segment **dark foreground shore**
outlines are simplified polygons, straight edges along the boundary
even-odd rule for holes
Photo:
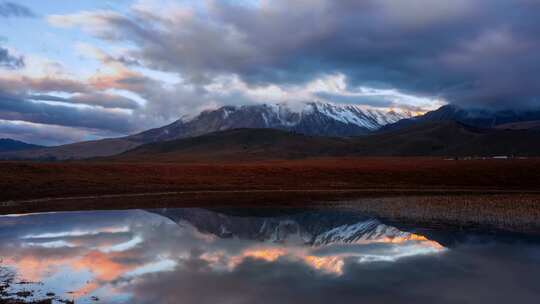
[[[44,163],[10,162],[0,163],[0,214],[59,211],[176,207],[315,207],[326,206],[352,208],[389,220],[429,227],[439,227],[492,229],[540,235],[540,159],[533,159],[456,161],[452,160],[420,158],[360,158],[356,159],[322,159],[233,163],[194,163],[188,164],[166,163],[115,163],[81,162]]]
[[[348,208],[389,221],[429,229],[471,230],[521,233],[540,236],[540,194],[531,193],[521,194],[498,193],[484,194],[459,192],[451,193],[407,193],[403,192],[367,193],[360,191],[332,191],[316,192],[294,191],[243,191],[239,192],[189,192],[121,195],[90,196],[3,202],[0,208],[1,214],[13,214],[43,212],[91,210],[140,209],[197,207],[210,208],[304,208]]]

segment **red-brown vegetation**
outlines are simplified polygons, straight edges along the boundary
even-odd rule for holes
[[[449,160],[429,158],[326,158],[316,159],[277,161],[178,164],[172,163],[122,163],[76,162],[45,163],[29,162],[0,162],[0,201],[66,196],[175,191],[228,190],[278,190],[283,189],[306,190],[321,190],[334,189],[423,191],[439,190],[446,191],[456,190],[463,191],[540,191],[540,159],[484,160]]]
[[[289,206],[298,207],[332,201],[347,200],[354,202],[346,205],[389,218],[432,223],[475,224],[487,224],[509,230],[536,230],[540,225],[540,206],[540,159],[478,160],[448,160],[432,158],[322,158],[298,160],[200,163],[135,163],[75,162],[42,163],[32,162],[0,162],[0,213],[7,213],[68,210],[173,207],[199,206],[212,207],[243,206]],[[67,198],[73,198],[56,200],[20,201],[47,198]]]

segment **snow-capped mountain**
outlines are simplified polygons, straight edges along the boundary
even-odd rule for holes
[[[342,137],[360,135],[376,130],[383,126],[414,116],[410,112],[399,110],[393,110],[385,111],[367,106],[339,104],[316,102],[302,104],[299,108],[293,108],[285,104],[270,104],[235,106],[225,106],[217,109],[204,111],[191,118],[182,118],[168,125],[123,137],[81,142],[53,147],[12,152],[0,152],[0,159],[81,159],[95,157],[104,157],[118,154],[137,147],[144,144],[193,137],[219,131],[242,128],[266,128],[277,129],[311,135]]]
[[[376,130],[385,125],[396,122],[401,119],[412,117],[412,113],[400,110],[393,110],[385,111],[367,106],[338,104],[317,102],[305,103],[300,109],[294,109],[285,104],[270,104],[235,106],[226,106],[213,110],[207,110],[190,119],[180,119],[173,123],[164,127],[150,130],[130,137],[132,139],[142,140],[147,142],[176,139],[201,135],[212,132],[238,128],[271,128],[291,131],[311,135],[336,136],[351,136],[365,134],[371,131]]]

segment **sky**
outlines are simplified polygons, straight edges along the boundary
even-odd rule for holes
[[[171,123],[179,118],[224,105],[243,105],[267,103],[285,103],[296,105],[308,101],[322,101],[359,104],[386,110],[399,108],[421,113],[449,103],[465,107],[495,109],[520,109],[540,106],[540,3],[536,0],[408,0],[341,0],[241,0],[158,1],[154,0],[82,1],[0,0],[0,136],[41,144],[50,145],[130,134]]]

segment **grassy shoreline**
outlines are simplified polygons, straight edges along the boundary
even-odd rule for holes
[[[324,158],[280,161],[221,163],[124,163],[78,162],[41,163],[31,162],[0,162],[0,214],[55,211],[174,207],[294,207],[331,206],[351,207],[390,220],[409,221],[428,226],[474,227],[478,225],[509,231],[536,233],[540,232],[540,159],[484,160],[457,161],[431,158]]]
[[[486,160],[457,161],[428,158],[386,158],[331,158],[276,161],[224,163],[126,163],[74,162],[43,163],[31,162],[0,162],[0,201],[30,199],[49,197],[181,191],[271,190],[309,190],[313,189],[328,190],[344,190],[342,189],[389,191],[423,190],[474,191],[540,191],[540,159]]]

